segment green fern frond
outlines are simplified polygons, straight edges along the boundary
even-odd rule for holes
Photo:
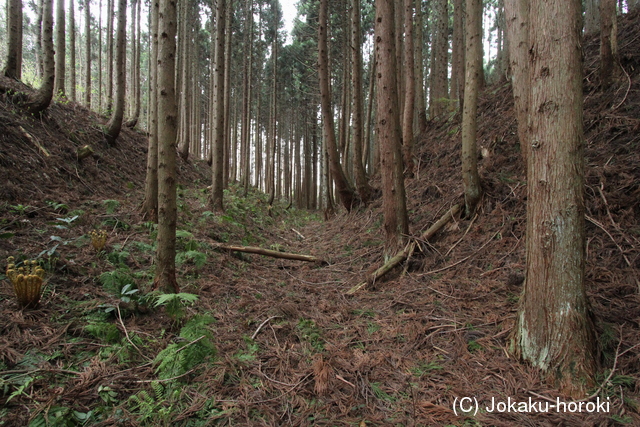
[[[206,262],[207,258],[206,254],[203,253],[196,250],[187,250],[189,251],[181,252],[177,253],[176,258],[176,265],[180,266],[181,265],[187,262],[193,263],[196,267],[200,268],[204,266]]]

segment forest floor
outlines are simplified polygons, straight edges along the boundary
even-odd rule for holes
[[[561,410],[490,413],[491,401],[569,402],[541,379],[537,370],[509,356],[509,341],[524,277],[526,178],[516,139],[516,126],[508,83],[491,86],[481,95],[479,143],[489,154],[478,162],[485,194],[476,217],[469,221],[457,218],[426,243],[404,265],[370,287],[348,296],[346,292],[382,264],[383,237],[381,199],[350,213],[341,212],[324,222],[319,213],[288,208],[281,202],[268,215],[266,196],[252,189],[246,198],[234,184],[225,194],[226,214],[215,215],[208,206],[209,168],[202,162],[179,163],[178,279],[183,294],[173,295],[151,291],[156,228],[138,214],[144,181],[146,140],[143,134],[124,129],[116,148],[103,146],[100,128],[107,120],[72,103],[56,103],[42,119],[26,118],[4,93],[0,99],[0,258],[37,259],[46,271],[46,285],[38,308],[19,310],[9,279],[0,274],[0,426],[78,425],[383,426],[565,426],[640,425],[640,295],[640,57],[636,48],[640,34],[640,18],[636,15],[622,18],[619,26],[620,62],[625,72],[606,94],[597,89],[597,40],[585,44],[586,227],[587,237],[586,287],[596,321],[601,368],[592,401],[607,402],[606,411],[577,413]],[[459,115],[432,122],[417,143],[417,172],[406,182],[412,235],[417,237],[461,199]],[[326,263],[308,263],[221,250],[223,242],[318,256]],[[466,415],[454,410],[457,398],[477,398],[481,410]],[[89,231],[101,229],[108,232],[107,247],[98,253],[92,246]],[[92,144],[96,155],[78,162],[75,151],[86,144]]]

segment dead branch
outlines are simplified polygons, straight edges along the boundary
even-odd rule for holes
[[[235,251],[239,252],[252,253],[276,258],[296,260],[304,261],[309,262],[323,262],[321,259],[313,256],[283,252],[272,250],[256,247],[243,246],[227,245],[217,245],[218,248],[230,251]]]
[[[403,250],[391,258],[382,266],[373,272],[369,277],[366,282],[363,282],[351,288],[346,294],[350,295],[354,294],[359,290],[374,282],[378,279],[383,276],[412,255],[417,245],[416,240],[412,239]],[[461,206],[459,204],[455,205],[448,211],[434,224],[420,236],[420,240],[425,241],[429,239],[434,235],[459,213]]]

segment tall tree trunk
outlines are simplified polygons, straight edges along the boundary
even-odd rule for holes
[[[69,66],[69,96],[72,101],[76,102],[76,88],[77,84],[76,73],[76,36],[75,13],[74,0],[69,0],[69,9],[68,13],[69,23],[69,57],[70,61]]]
[[[581,4],[579,0],[570,0],[563,2],[532,1],[530,12],[530,117],[532,149],[528,156],[527,187],[526,277],[512,342],[516,356],[541,369],[549,382],[558,387],[562,393],[576,398],[581,397],[593,386],[596,365],[594,327],[589,308],[584,281],[585,260],[583,115],[580,19]]]
[[[231,106],[230,102],[231,86],[231,40],[234,34],[227,30],[225,38],[224,57],[225,55],[224,76],[224,99],[223,103],[224,123],[224,159],[223,186],[227,189],[230,173],[231,130]],[[231,20],[233,0],[227,0],[227,5],[225,11],[225,28],[231,29]]]
[[[252,82],[253,56],[253,0],[247,0],[246,5],[245,32],[246,30],[245,45],[246,53],[245,51],[244,71],[243,75],[244,79],[243,88],[243,111],[241,135],[242,145],[242,152],[241,156],[242,166],[241,177],[242,175],[242,184],[246,196],[250,180],[251,152],[250,142],[251,114]]]
[[[272,77],[271,104],[270,137],[267,163],[268,167],[267,174],[267,185],[265,186],[269,194],[269,206],[272,206],[275,198],[275,161],[277,134],[277,117],[278,113],[277,102],[278,63],[278,31],[277,25],[273,27],[272,53],[273,51],[272,69],[273,79]],[[279,22],[278,5],[276,0],[271,3],[272,10],[275,18],[275,22]],[[288,191],[285,187],[285,193]]]
[[[370,64],[370,77],[367,101],[367,108],[364,129],[364,146],[363,163],[369,164],[369,174],[373,175],[377,170],[378,165],[374,161],[375,142],[371,135],[373,126],[371,125],[374,106],[374,92],[376,77],[375,75],[376,69],[375,50],[371,55]]]
[[[504,0],[507,36],[509,43],[509,57],[511,73],[511,78],[518,128],[518,136],[521,152],[526,163],[530,147],[528,136],[528,113],[530,93],[529,76],[529,0]]]
[[[62,98],[66,97],[65,82],[65,72],[66,66],[65,62],[66,54],[66,44],[65,17],[64,0],[57,0],[56,9],[56,38],[55,61],[55,76],[54,89],[55,95]]]
[[[400,128],[396,74],[394,11],[394,0],[375,0],[375,7],[376,11],[375,20],[376,57],[378,63],[377,80],[377,134],[381,151],[381,169],[385,236],[386,234],[385,258],[395,254],[402,244],[403,236],[408,234],[408,220],[407,216],[402,161],[402,154],[400,144]]]
[[[402,139],[404,154],[404,163],[406,172],[408,177],[413,177],[414,165],[413,154],[413,124],[415,100],[415,77],[413,27],[413,0],[404,0],[404,25],[405,31],[404,46],[405,68],[404,72],[405,78],[405,86],[404,109],[402,125]]]
[[[368,203],[370,197],[371,191],[364,168],[362,158],[362,154],[364,142],[363,135],[364,128],[363,119],[362,67],[360,9],[360,0],[352,0],[351,11],[351,40],[352,64],[353,118],[353,143],[354,153],[352,161],[356,185],[360,199],[364,204]]]
[[[40,113],[50,106],[54,91],[55,69],[55,64],[53,38],[53,0],[43,0],[43,24],[42,31],[43,65],[43,76],[42,83],[38,91],[34,97],[28,99],[24,106],[28,112],[35,115]]]
[[[600,78],[601,88],[604,92],[611,86],[614,73],[614,68],[617,62],[614,53],[617,53],[617,36],[615,31],[617,28],[616,4],[615,0],[600,0]]]
[[[85,26],[84,30],[85,36],[85,84],[84,103],[87,108],[91,109],[91,88],[92,84],[91,61],[91,19],[90,6],[91,0],[84,0],[84,12]]]
[[[21,60],[20,56],[22,43],[22,33],[21,29],[22,17],[22,0],[8,0],[7,5],[7,28],[8,32],[7,41],[7,59],[3,73],[6,77],[13,78],[19,80],[21,79]]]
[[[480,75],[479,70],[482,66],[482,0],[466,0],[467,19],[466,24],[466,70],[464,100],[462,123],[462,172],[465,200],[465,216],[470,219],[474,214],[482,193],[477,166],[477,149],[476,145],[477,129],[477,105]]]
[[[451,68],[452,68],[451,77],[450,99],[458,101],[460,109],[463,109],[465,65],[465,39],[464,34],[465,30],[464,23],[464,18],[465,14],[464,5],[465,0],[454,0],[453,25],[452,51]]]
[[[421,132],[425,131],[427,127],[426,102],[424,84],[423,33],[423,23],[422,0],[415,0],[415,17],[414,36],[415,84],[415,106],[417,122],[417,129]]]
[[[102,94],[103,90],[103,63],[102,59],[103,45],[103,39],[102,16],[102,0],[99,0],[99,8],[98,31],[98,64],[97,68],[98,74],[98,91],[97,89],[98,97],[97,110],[100,114],[102,111],[102,104],[103,98]]]
[[[431,73],[430,98],[430,117],[435,118],[445,113],[447,109],[448,93],[448,25],[449,19],[447,9],[448,0],[434,0],[435,24],[433,32]]]
[[[157,85],[159,150],[158,163],[158,188],[159,194],[157,256],[157,263],[154,284],[154,288],[158,288],[166,292],[179,292],[179,287],[176,280],[175,258],[176,254],[176,225],[177,219],[176,196],[176,150],[177,128],[177,112],[175,86],[175,80],[176,32],[177,22],[176,2],[172,0],[160,0],[158,27],[158,32],[161,36],[158,42],[158,87]]]
[[[43,0],[37,0],[36,25],[36,42],[35,46],[36,60],[36,74],[37,78],[41,79],[44,73],[43,58],[44,58],[43,49]]]
[[[180,16],[178,23],[178,39],[179,45],[177,53],[177,68],[180,74],[178,77],[179,91],[179,99],[178,103],[179,113],[178,138],[178,150],[180,155],[183,160],[187,161],[189,154],[189,135],[188,128],[190,121],[191,114],[190,103],[190,91],[192,83],[188,76],[190,66],[191,44],[191,39],[189,33],[189,29],[192,25],[188,25],[190,18],[190,2],[178,2],[178,8]]]
[[[585,5],[584,20],[584,31],[585,35],[594,34],[600,30],[600,11],[599,4],[601,0],[584,0]]]
[[[122,127],[124,112],[125,101],[126,81],[125,69],[126,55],[125,49],[126,45],[126,0],[118,0],[118,20],[116,34],[116,43],[115,70],[117,78],[116,83],[116,92],[115,107],[110,120],[106,126],[105,137],[109,145],[114,145]]]
[[[150,3],[150,40],[151,48],[149,64],[149,121],[148,125],[149,129],[149,133],[147,159],[147,166],[145,184],[145,196],[141,210],[146,218],[157,223],[158,203],[158,135],[157,86],[158,40],[158,28],[159,0],[155,0]]]
[[[225,134],[224,113],[223,109],[224,105],[225,83],[225,36],[226,32],[224,15],[227,7],[226,0],[218,0],[216,6],[215,58],[213,79],[214,93],[212,115],[213,135],[212,158],[212,208],[216,211],[220,212],[224,211],[223,195],[224,183],[223,177],[224,171],[224,156]]]
[[[331,92],[329,82],[329,71],[328,48],[327,34],[328,16],[328,0],[321,0],[320,3],[318,29],[318,47],[319,51],[318,62],[318,70],[321,99],[321,106],[324,130],[324,137],[326,138],[327,148],[332,175],[343,206],[349,211],[356,203],[355,195],[353,189],[348,181],[340,163],[339,155],[335,136],[333,110],[331,106]]]
[[[114,0],[107,0],[107,27],[106,32],[107,54],[107,67],[106,72],[107,76],[106,89],[106,110],[111,115],[113,106],[113,48],[114,43],[113,40],[113,34]]]

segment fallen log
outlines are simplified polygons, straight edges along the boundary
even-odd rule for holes
[[[403,250],[391,258],[382,266],[373,272],[366,281],[356,285],[346,292],[349,295],[355,294],[359,290],[373,283],[380,278],[407,259],[411,257],[417,245],[416,239],[412,239],[405,247]],[[455,205],[449,210],[443,216],[420,236],[420,240],[425,241],[429,239],[435,234],[460,212],[461,206],[459,205]]]
[[[323,262],[320,258],[308,255],[304,255],[292,253],[283,252],[256,247],[243,246],[227,245],[217,245],[218,248],[231,251],[235,251],[248,253],[252,253],[276,258],[296,260],[304,261],[309,262]]]

